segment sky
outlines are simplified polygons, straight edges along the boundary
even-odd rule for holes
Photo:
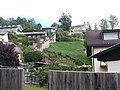
[[[52,23],[57,22],[58,24],[58,20],[62,14],[62,13],[69,12],[72,17],[72,25],[80,25],[84,23],[85,22],[89,21],[90,24],[93,25],[96,23],[99,24],[101,18],[102,19],[109,19],[107,18],[111,15],[109,14],[115,15],[120,21],[120,0],[0,0],[1,5],[0,6],[0,16],[4,18],[5,19],[13,17],[21,16],[22,17],[31,18],[35,18],[35,19],[37,23],[41,23],[43,27],[47,27],[51,26]]]

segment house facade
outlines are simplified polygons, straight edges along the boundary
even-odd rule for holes
[[[16,32],[14,33],[18,32],[22,32],[23,29],[21,25],[9,24],[7,25],[3,24],[5,25],[0,25],[0,33],[1,31],[8,32]]]
[[[98,61],[106,63],[107,67],[107,71],[110,72],[120,72],[120,43],[119,43],[115,45],[114,45],[107,49],[96,54],[90,57],[95,58],[98,60]]]
[[[116,44],[120,43],[120,29],[116,29],[114,30],[89,30],[86,32],[87,38],[86,36],[87,42],[87,56],[92,56],[96,54],[104,51],[108,49],[112,46]],[[100,71],[104,72],[108,71],[108,63],[105,62],[107,61],[100,61],[96,58],[92,58],[92,70],[96,72],[102,72]]]
[[[57,27],[43,27],[42,30],[42,32],[55,32],[57,29]]]
[[[84,23],[83,25],[79,25],[71,26],[71,28],[70,32],[71,30],[70,35],[73,34],[81,33],[86,32],[86,25]]]
[[[85,25],[76,25],[71,27],[72,31],[76,32],[79,31],[77,32],[85,31],[86,30]]]
[[[24,32],[20,32],[15,34],[21,34],[25,35],[28,39],[35,38],[41,38],[45,36],[47,36],[47,32],[28,32],[22,33]]]

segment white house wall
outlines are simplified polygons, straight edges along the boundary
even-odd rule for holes
[[[14,33],[18,32],[18,28],[7,28],[3,29],[0,29],[2,31],[12,32],[16,32]]]
[[[108,72],[120,72],[120,60],[116,61],[109,61],[107,62],[108,68]]]
[[[105,72],[106,70],[106,69],[100,66],[100,61],[98,61],[95,57],[92,62],[93,66],[93,71],[98,72]],[[109,47],[93,47],[92,50],[93,48],[92,52],[93,50],[92,55],[93,55],[108,48]]]
[[[3,38],[4,40],[4,41],[8,42],[9,41],[8,38],[8,33],[6,33]]]
[[[8,33],[6,33],[6,34],[2,36],[2,39],[6,42],[8,42]]]
[[[105,67],[101,67],[100,65],[100,61],[97,61],[96,57],[94,60],[94,67],[93,71],[96,72],[106,72],[106,68]]]
[[[109,47],[94,47],[94,51],[93,54],[99,53],[99,52],[103,51]]]
[[[0,35],[0,41],[3,41],[8,42],[8,33],[4,34],[6,35]]]

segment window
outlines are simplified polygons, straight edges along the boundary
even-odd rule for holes
[[[115,33],[104,33],[104,40],[107,40],[118,39],[118,33],[117,32]]]
[[[15,25],[12,25],[12,27],[15,27]]]
[[[28,38],[31,38],[31,36],[28,36]]]
[[[5,24],[3,27],[7,27]]]
[[[8,27],[11,27],[11,25],[8,25]]]

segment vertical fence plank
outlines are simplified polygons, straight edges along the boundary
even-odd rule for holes
[[[24,74],[22,69],[18,69],[10,68],[11,69],[7,68],[2,68],[4,69],[0,69],[0,90],[24,90]]]
[[[49,70],[49,90],[120,90],[120,73],[100,73],[90,72],[86,72],[70,71],[55,71],[51,70],[50,72]]]

